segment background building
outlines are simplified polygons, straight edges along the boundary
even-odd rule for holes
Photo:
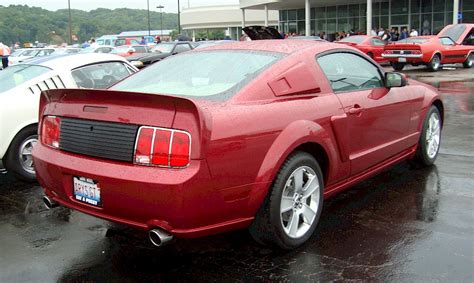
[[[294,33],[310,35],[325,32],[329,34],[339,31],[347,31],[351,30],[365,32],[369,31],[373,28],[414,28],[421,34],[436,34],[447,24],[462,22],[474,22],[474,0],[240,0],[240,6],[243,10],[254,9],[266,10],[271,9],[279,10],[279,29],[287,33]]]
[[[241,30],[243,19],[242,11],[238,5],[221,5],[217,6],[207,6],[186,8],[181,13],[181,25],[182,29],[187,31],[191,36],[195,37],[199,34],[209,34],[214,33],[217,31],[223,31],[225,35],[233,39],[238,39],[241,34]],[[279,14],[278,11],[268,11],[268,18],[264,9],[260,10],[256,10],[249,10],[245,12],[245,19],[246,25],[268,25],[277,27]]]

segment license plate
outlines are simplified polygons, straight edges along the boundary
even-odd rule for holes
[[[82,177],[73,177],[73,190],[74,198],[78,201],[91,205],[96,206],[102,206],[101,199],[101,191],[99,186],[97,182],[91,179],[86,178]]]
[[[405,58],[398,58],[398,62],[403,62],[403,63],[407,62],[407,59]]]

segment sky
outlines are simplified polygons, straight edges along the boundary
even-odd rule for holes
[[[106,8],[110,9],[119,8],[147,9],[147,0],[71,0],[71,8],[89,11],[98,8]],[[50,10],[54,10],[67,8],[68,4],[68,0],[0,0],[0,5],[7,6],[12,4],[15,5],[26,5],[39,7]],[[184,8],[188,7],[189,2],[190,7],[210,5],[234,4],[238,4],[239,0],[180,0],[180,6]],[[165,7],[162,11],[176,13],[177,11],[177,0],[150,0],[150,10],[157,11],[156,6],[161,5]]]

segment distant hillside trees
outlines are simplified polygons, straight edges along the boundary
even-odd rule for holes
[[[0,5],[0,41],[9,44],[16,42],[24,43],[36,41],[50,43],[58,43],[63,40],[65,41],[69,38],[68,23],[68,10],[64,9],[55,11],[51,11],[36,7],[30,7],[26,5],[11,5],[7,7]],[[123,31],[142,30],[148,30],[147,10],[141,10],[124,8],[111,10],[109,9],[100,8],[89,12],[80,10],[72,10],[72,28],[73,32],[78,38],[78,42],[83,42],[93,37],[97,37],[106,34],[116,34]],[[170,13],[163,13],[163,29],[177,29],[177,15]],[[157,30],[161,28],[160,21],[160,12],[150,12],[151,29]]]

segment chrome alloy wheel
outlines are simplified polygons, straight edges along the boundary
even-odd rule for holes
[[[471,67],[474,65],[474,53],[471,53],[468,58],[467,61],[468,59],[467,64],[470,68]]]
[[[31,174],[35,174],[33,163],[32,150],[34,146],[38,141],[37,136],[30,136],[20,145],[19,154],[19,158],[20,164],[23,170]]]
[[[440,118],[438,114],[436,113],[432,113],[429,119],[427,131],[425,136],[426,138],[425,143],[426,141],[426,148],[428,157],[432,159],[433,158],[435,157],[438,151],[439,146],[440,142],[440,135],[441,131]]]
[[[311,228],[317,214],[320,200],[320,189],[319,180],[314,170],[307,166],[300,166],[290,176],[287,181],[283,190],[280,206],[280,216],[281,224],[285,233],[291,238],[299,238],[305,235],[307,231]]]
[[[432,59],[431,65],[432,63],[432,69],[435,70],[439,69],[440,65],[440,59],[436,54]]]

